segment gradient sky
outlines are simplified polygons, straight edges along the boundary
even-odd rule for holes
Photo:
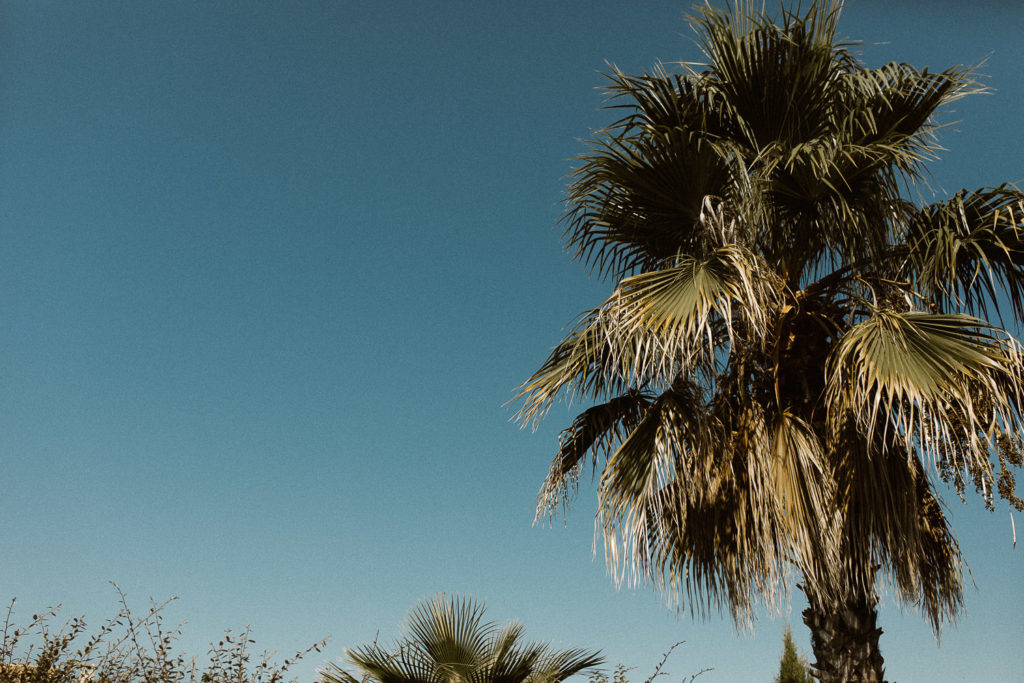
[[[586,486],[565,524],[531,526],[536,494],[571,411],[557,406],[536,434],[510,423],[512,389],[537,367],[577,313],[600,302],[610,290],[562,252],[557,226],[565,175],[589,130],[607,122],[598,90],[606,60],[635,73],[671,61],[700,59],[680,2],[197,2],[8,0],[0,12],[0,600],[16,596],[22,618],[55,602],[97,624],[116,610],[115,580],[136,607],[177,594],[168,618],[187,621],[182,646],[198,654],[226,627],[253,626],[257,643],[286,655],[332,633],[330,648],[295,670],[305,680],[346,646],[392,637],[412,604],[440,590],[486,598],[491,618],[523,620],[530,636],[565,646],[597,647],[644,679],[670,644],[685,640],[666,667],[673,680],[710,666],[702,681],[769,681],[775,672],[787,621],[807,652],[798,593],[788,614],[760,617],[755,634],[737,634],[725,617],[702,622],[671,612],[651,589],[615,588],[592,551],[594,491]],[[872,65],[894,60],[937,69],[982,60],[992,94],[957,102],[942,140],[948,150],[933,168],[940,193],[1024,179],[1022,6],[1014,1],[940,2],[858,0],[848,5],[840,27]],[[977,587],[967,591],[967,615],[937,643],[919,615],[886,601],[880,616],[888,675],[898,681],[1024,681],[1024,549],[1013,549],[1007,507],[988,514],[976,496],[965,506],[946,496]]]

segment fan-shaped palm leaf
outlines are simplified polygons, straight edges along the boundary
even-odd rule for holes
[[[362,675],[361,680],[334,662],[319,672],[323,683],[364,683],[368,680],[381,683],[555,683],[603,662],[597,653],[580,649],[553,651],[544,643],[522,643],[524,628],[515,622],[500,628],[492,622],[483,622],[484,604],[456,596],[449,599],[440,594],[415,606],[408,616],[405,637],[398,641],[394,650],[388,650],[376,644],[365,645],[346,651],[348,660]]]
[[[518,417],[526,422],[541,418],[560,391],[591,396],[650,383],[668,384],[678,373],[713,364],[721,349],[727,349],[738,324],[753,344],[763,344],[770,330],[769,317],[778,305],[781,281],[745,248],[731,244],[716,248],[703,257],[680,256],[672,266],[627,278],[603,306],[587,314],[570,334],[552,353],[547,362],[521,388],[516,398],[524,402]]]
[[[903,439],[908,453],[919,447],[937,462],[949,462],[955,467],[990,469],[990,450],[994,449],[997,435],[1018,434],[1022,425],[1019,410],[1024,378],[1024,358],[1015,339],[978,319],[962,314],[951,315],[875,310],[869,318],[850,329],[840,340],[829,363],[829,416],[833,434],[838,434],[848,413],[854,415],[861,433],[867,436],[892,430]]]

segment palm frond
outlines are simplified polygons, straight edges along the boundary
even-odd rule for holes
[[[965,307],[970,311],[987,315],[988,305],[994,304],[998,313],[1000,294],[1005,294],[1017,319],[1024,319],[1024,193],[1010,184],[968,192],[962,189],[952,199],[924,207],[910,218],[906,240],[910,256],[907,268],[914,277],[924,295],[941,308]]]
[[[755,402],[741,409],[723,404],[707,406],[692,388],[681,382],[658,398],[643,420],[607,463],[600,485],[598,523],[603,536],[607,562],[617,581],[653,582],[671,602],[682,608],[684,596],[689,610],[704,617],[719,609],[727,609],[739,625],[751,625],[752,606],[757,596],[775,607],[788,594],[783,577],[793,553],[780,520],[778,499],[768,471],[771,436],[763,415]]]
[[[560,392],[594,396],[606,391],[622,391],[654,383],[666,384],[681,373],[710,371],[722,360],[719,355],[733,341],[734,327],[741,324],[750,344],[763,344],[770,330],[770,319],[778,307],[781,282],[762,262],[742,247],[732,244],[718,247],[702,258],[680,256],[671,267],[626,278],[617,290],[599,309],[589,312],[535,374],[520,387],[515,399],[524,402],[517,416],[524,424],[541,418]]]
[[[788,412],[783,412],[778,417],[774,426],[770,472],[770,483],[775,509],[791,550],[793,562],[814,585],[829,586],[828,570],[838,562],[836,516],[832,508],[836,493],[836,486],[824,445],[809,423]]]
[[[696,81],[668,77],[662,72],[636,79],[613,69],[607,89],[612,100],[627,98],[631,104],[612,107],[626,107],[629,113],[620,121],[594,135],[589,153],[578,157],[579,165],[572,173],[564,219],[567,246],[573,254],[603,275],[619,278],[638,268],[649,269],[679,253],[692,253],[700,240],[699,218],[705,196],[724,196],[733,185],[735,155],[721,134],[722,122]]]
[[[491,639],[497,627],[493,622],[482,622],[485,604],[453,596],[450,600],[438,594],[433,599],[419,603],[410,613],[408,620],[408,638],[417,650],[422,651],[425,659],[436,663],[442,673],[442,680],[468,681],[485,656]]]
[[[515,621],[500,628],[492,622],[483,622],[484,604],[468,598],[439,594],[416,605],[408,616],[404,637],[397,642],[395,650],[388,650],[374,643],[346,650],[347,659],[362,674],[360,679],[333,662],[319,672],[321,679],[327,683],[469,683],[555,683],[570,675],[603,663],[598,653],[579,649],[554,651],[545,643],[522,643],[524,627]]]
[[[709,62],[708,76],[728,103],[738,129],[745,133],[750,149],[761,150],[776,143],[791,144],[819,137],[826,130],[834,108],[833,101],[835,90],[829,85],[843,65],[842,52],[836,50],[835,35],[841,2],[814,3],[804,17],[783,11],[781,24],[777,24],[764,14],[754,15],[708,7],[702,8],[697,18],[702,28],[700,42]]]
[[[921,608],[937,635],[944,619],[955,619],[962,608],[963,590],[963,563],[957,541],[951,532],[918,455],[891,435],[876,434],[866,440],[852,422],[842,429],[843,448],[835,451],[837,458],[836,476],[838,485],[836,504],[842,521],[841,542],[842,564],[835,583],[866,595],[872,594],[877,569],[888,575],[900,599]]]
[[[935,113],[941,108],[967,95],[985,91],[974,78],[974,69],[957,66],[938,72],[916,69],[908,64],[891,63],[877,69],[859,69],[848,72],[846,88],[857,100],[844,123],[854,148],[867,165],[860,164],[849,170],[854,174],[863,174],[881,166],[893,167],[907,179],[918,178],[925,162],[935,159],[939,149],[935,133],[940,127],[934,120]]]
[[[1018,439],[1022,424],[1020,410],[1024,363],[1019,343],[1004,332],[974,317],[959,314],[901,313],[876,309],[868,319],[852,327],[839,341],[828,363],[828,408],[832,434],[837,434],[849,414],[854,417],[862,435],[887,434],[890,430],[903,441],[909,453],[918,447],[940,466],[944,463],[960,468],[991,468],[989,461],[997,436]]]
[[[569,677],[590,668],[603,664],[603,658],[596,653],[580,649],[572,649],[556,652],[545,652],[539,659],[526,683],[559,683]]]
[[[591,407],[576,417],[571,426],[562,431],[559,437],[559,448],[538,497],[536,519],[555,514],[560,505],[565,509],[570,498],[578,489],[579,480],[587,454],[591,454],[593,467],[596,472],[598,455],[612,450],[636,425],[652,403],[652,396],[641,392],[632,391],[602,404]]]

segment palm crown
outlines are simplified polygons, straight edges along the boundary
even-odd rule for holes
[[[773,604],[786,595],[788,568],[797,566],[814,615],[856,604],[873,615],[877,580],[888,580],[902,599],[920,607],[935,629],[962,606],[962,562],[928,472],[950,481],[960,495],[972,483],[990,506],[996,493],[1022,509],[1009,466],[1021,464],[1022,354],[1018,342],[985,316],[1022,315],[1022,193],[1010,185],[959,192],[948,200],[923,205],[911,199],[937,150],[935,110],[980,88],[967,67],[931,72],[899,63],[868,69],[835,37],[841,2],[817,2],[804,14],[783,11],[777,23],[764,15],[704,8],[694,20],[708,64],[632,77],[613,69],[607,89],[622,118],[594,135],[569,186],[566,241],[574,256],[619,285],[603,304],[583,315],[538,371],[519,390],[521,420],[538,421],[559,395],[604,401],[582,412],[560,436],[559,449],[540,494],[538,517],[565,506],[587,462],[600,471],[598,516],[608,560],[616,575],[653,581],[701,615],[725,606],[738,622],[746,622],[757,599]]]
[[[579,649],[554,651],[544,643],[522,642],[524,627],[515,621],[501,628],[492,622],[483,622],[484,605],[471,599],[454,596],[449,600],[441,593],[415,606],[408,617],[406,637],[398,641],[393,652],[374,643],[345,651],[361,675],[360,679],[334,663],[320,673],[324,683],[365,683],[372,680],[381,683],[557,683],[574,674],[600,664],[602,660],[597,653]]]

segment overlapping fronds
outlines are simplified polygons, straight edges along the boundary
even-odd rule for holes
[[[805,422],[787,413],[770,419],[757,403],[707,405],[693,388],[680,381],[651,405],[642,421],[607,461],[600,484],[598,523],[604,542],[606,558],[617,580],[653,581],[674,601],[685,595],[690,611],[707,616],[713,609],[726,607],[738,624],[750,624],[753,604],[759,599],[769,606],[778,606],[787,595],[786,579],[789,565],[797,565],[806,577],[828,586],[827,575],[838,561],[837,518],[832,508],[836,490],[821,442]]]
[[[642,383],[656,377],[672,377],[679,371],[690,372],[697,366],[712,367],[723,360],[715,355],[734,340],[734,327],[741,322],[747,344],[763,344],[769,332],[769,323],[779,305],[781,284],[776,276],[747,250],[730,244],[715,250],[705,258],[681,257],[670,268],[642,273],[623,280],[617,293],[609,302],[606,312],[616,329],[626,331],[626,343],[619,345],[624,362],[619,365],[630,383]]]
[[[973,68],[958,66],[939,72],[930,72],[927,68],[919,70],[905,63],[891,63],[876,69],[858,69],[846,75],[848,91],[856,98],[858,105],[848,113],[847,128],[852,141],[877,168],[879,163],[892,166],[908,178],[920,177],[924,163],[937,158],[938,147],[935,133],[941,126],[933,118],[938,109],[967,95],[984,92],[984,88],[976,81]],[[869,166],[858,169],[861,173],[871,170]]]
[[[483,622],[484,604],[456,596],[449,599],[440,594],[420,603],[410,612],[406,627],[406,636],[398,642],[395,650],[389,650],[375,643],[346,650],[348,661],[357,668],[364,678],[356,678],[352,673],[333,663],[319,673],[326,683],[365,683],[366,677],[378,683],[557,683],[578,672],[599,665],[602,661],[597,653],[579,649],[552,651],[547,644],[522,641],[524,627],[516,621],[500,628],[494,622]]]
[[[918,449],[937,463],[949,463],[958,468],[990,468],[990,457],[998,435],[1017,439],[1022,426],[1020,411],[1024,363],[1019,343],[1003,331],[968,315],[875,310],[870,317],[849,329],[836,346],[828,367],[828,407],[831,432],[838,435],[849,414],[855,419],[860,433],[870,440],[877,433],[886,438],[891,431],[901,442],[909,454]]]
[[[969,192],[962,190],[951,199],[924,207],[910,217],[906,240],[909,251],[908,271],[913,275],[919,288],[928,299],[944,309],[963,309],[987,315],[989,305],[999,306],[1000,294],[1005,294],[1016,318],[1024,319],[1024,193],[1010,184]]]
[[[765,479],[768,460],[756,456],[770,449],[770,438],[760,411],[752,404],[749,410],[722,415],[703,401],[693,387],[681,382],[660,396],[637,427],[609,459],[600,482],[598,523],[604,542],[606,561],[617,580],[654,581],[673,603],[685,596],[691,611],[705,616],[725,606],[740,624],[749,624],[753,602],[759,595],[772,604],[782,593],[786,555],[769,517],[758,514],[762,503],[751,481]]]
[[[838,560],[837,517],[833,508],[838,488],[823,443],[810,424],[799,417],[788,412],[782,412],[777,416],[772,437],[772,451],[768,489],[763,496],[773,501],[772,512],[779,517],[779,522],[790,549],[790,559],[814,585],[829,586],[829,573]]]
[[[594,135],[590,152],[579,157],[580,165],[571,175],[565,219],[567,245],[576,257],[603,274],[619,278],[634,270],[655,268],[678,253],[693,253],[701,239],[700,213],[706,196],[724,196],[736,186],[737,172],[727,139],[719,134],[718,116],[709,105],[698,84],[661,75],[630,78],[615,70],[610,77],[612,97],[629,97],[629,113],[622,121]]]
[[[813,3],[804,16],[784,11],[778,24],[766,15],[704,8],[697,17],[708,64],[700,72],[691,64],[683,75],[670,75],[660,66],[651,74],[630,77],[614,68],[609,76],[610,108],[625,112],[618,122],[594,134],[590,152],[579,157],[567,197],[566,240],[571,252],[603,274],[620,278],[634,271],[655,269],[678,253],[692,253],[701,236],[697,219],[704,196],[724,197],[750,236],[755,236],[765,258],[795,287],[803,280],[807,268],[834,267],[838,263],[883,258],[894,245],[902,208],[901,187],[923,177],[923,164],[937,156],[935,111],[965,95],[982,91],[969,68],[955,67],[936,73],[895,62],[873,70],[864,66],[835,37],[841,2]]]
[[[955,619],[962,608],[963,590],[963,563],[957,541],[951,531],[917,454],[891,435],[877,434],[866,440],[851,421],[842,430],[843,447],[836,449],[837,517],[842,523],[840,546],[841,562],[836,564],[835,584],[863,594],[870,594],[875,588],[876,568],[887,575],[899,598],[920,608],[937,634],[944,619]]]
[[[734,340],[734,328],[741,325],[748,344],[763,343],[770,330],[769,319],[779,302],[780,281],[759,259],[737,244],[718,247],[702,258],[682,256],[666,269],[642,273],[623,280],[619,288],[601,307],[588,313],[549,357],[546,363],[522,386],[516,398],[524,403],[518,417],[525,422],[540,419],[558,394],[592,396],[653,384],[667,384],[680,373],[704,372],[715,366],[717,356]]]
[[[889,580],[901,599],[919,605],[934,627],[961,608],[961,556],[927,476],[930,467],[962,492],[965,480],[1023,507],[1008,468],[1024,462],[1021,408],[1024,354],[1016,339],[975,316],[1007,299],[1017,320],[1024,318],[1024,192],[1007,185],[983,189],[921,208],[909,199],[938,151],[936,112],[962,96],[982,91],[969,67],[932,71],[898,63],[868,69],[836,36],[841,0],[816,0],[772,16],[744,1],[725,11],[705,6],[692,19],[708,63],[631,77],[613,68],[606,88],[619,120],[596,133],[571,178],[564,220],[568,247],[577,258],[618,284],[605,303],[586,313],[517,394],[521,422],[538,421],[557,397],[603,401],[585,411],[564,432],[539,498],[538,518],[567,502],[588,459],[600,474],[598,525],[614,575],[655,582],[702,614],[721,607],[744,623],[757,597],[772,605],[782,593],[788,567],[796,566],[814,600],[874,604],[878,577]]]
[[[599,454],[611,452],[638,423],[652,403],[652,396],[641,392],[633,391],[602,404],[589,408],[575,418],[571,426],[562,431],[559,437],[559,449],[539,494],[536,519],[552,515],[557,511],[560,505],[565,509],[571,496],[576,493],[580,477],[587,455],[591,455],[592,467],[596,471]]]
[[[829,116],[833,114],[836,90],[829,85],[844,67],[845,54],[835,43],[835,33],[841,2],[814,3],[803,18],[784,11],[778,25],[765,14],[744,14],[705,6],[697,17],[701,30],[699,41],[708,60],[708,70],[698,75],[712,82],[725,102],[736,130],[743,134],[750,149],[759,150],[781,143],[789,146],[820,137],[829,130]]]

